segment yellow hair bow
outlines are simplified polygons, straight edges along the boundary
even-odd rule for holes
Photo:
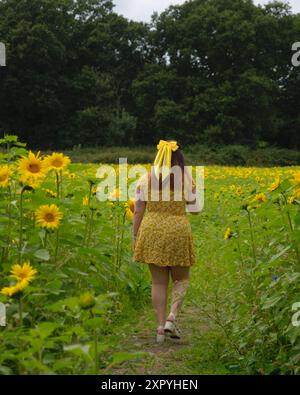
[[[178,150],[179,146],[178,146],[176,141],[170,141],[160,140],[159,144],[157,146],[158,152],[154,162],[154,171],[157,178],[159,177],[160,171],[162,167],[162,180],[164,180],[169,174],[171,168],[171,164],[172,152],[174,152]]]

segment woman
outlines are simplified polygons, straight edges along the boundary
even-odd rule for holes
[[[157,335],[157,342],[164,342],[166,333],[173,338],[180,338],[180,332],[175,322],[177,314],[181,306],[187,290],[189,282],[190,267],[195,263],[195,259],[191,228],[186,213],[186,206],[194,207],[189,211],[195,213],[199,212],[198,198],[196,200],[196,188],[191,176],[185,169],[184,158],[182,151],[176,141],[167,141],[161,140],[157,147],[158,152],[151,172],[143,176],[139,181],[136,192],[136,199],[133,224],[134,254],[134,260],[148,264],[152,278],[152,300],[158,322]],[[173,282],[170,314],[166,318],[169,279],[170,275]]]

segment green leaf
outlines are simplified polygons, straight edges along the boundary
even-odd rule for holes
[[[291,247],[290,245],[288,246],[280,251],[280,252],[272,256],[270,260],[269,259],[269,263],[270,263],[276,260],[287,252]]]
[[[38,323],[37,330],[41,338],[44,339],[51,335],[54,330],[59,326],[59,324],[50,322],[43,322],[39,324]]]
[[[112,363],[111,361],[110,367],[114,366],[114,365],[122,363],[129,360],[133,360],[139,358],[148,356],[149,354],[145,352],[127,353],[129,352],[118,352],[114,354],[113,353],[112,359]]]
[[[40,260],[44,261],[48,261],[50,259],[50,255],[48,250],[44,249],[39,249],[41,250],[37,250],[34,254],[35,257]]]
[[[267,299],[263,305],[262,309],[265,310],[275,306],[282,298],[282,296],[274,296],[272,297]]]

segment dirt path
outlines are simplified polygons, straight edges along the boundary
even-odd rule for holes
[[[155,343],[155,322],[152,310],[149,306],[138,323],[130,328],[123,340],[117,346],[115,351],[122,353],[132,353],[141,352],[145,354],[137,358],[117,364],[106,372],[112,374],[169,374],[173,375],[186,374],[211,374],[218,373],[219,367],[214,368],[209,360],[205,363],[207,355],[207,351],[201,343],[206,342],[205,338],[209,331],[209,325],[202,321],[198,310],[192,305],[187,303],[182,310],[178,320],[178,324],[182,331],[183,335],[183,340],[173,340],[169,338],[164,344],[160,345]]]

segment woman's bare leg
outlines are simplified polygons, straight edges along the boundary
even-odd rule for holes
[[[184,299],[189,285],[189,281],[190,267],[182,267],[176,266],[178,267],[171,267],[171,274],[173,282],[172,292],[171,311],[168,319],[174,321],[179,310],[182,305]]]
[[[164,327],[166,320],[166,313],[168,294],[169,272],[169,267],[160,267],[152,264],[149,265],[152,278],[152,301],[155,311],[159,327]]]

